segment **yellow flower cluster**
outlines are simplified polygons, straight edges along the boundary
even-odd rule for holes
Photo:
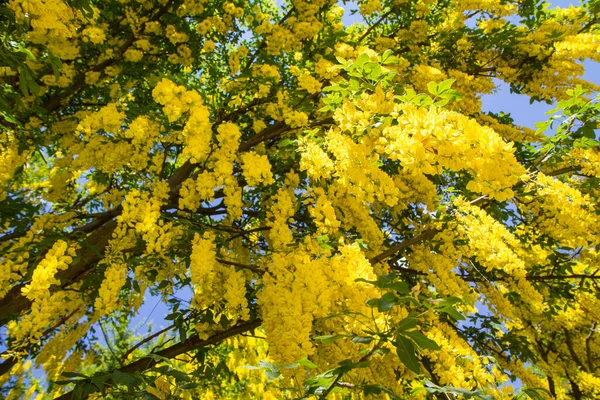
[[[166,35],[172,44],[176,44],[180,43],[187,42],[189,41],[189,37],[186,33],[177,31],[177,29],[172,25],[167,25],[166,30]]]
[[[525,127],[515,126],[508,124],[503,124],[493,117],[480,113],[476,116],[476,120],[483,126],[488,126],[501,136],[506,142],[536,142],[541,140],[542,136],[538,134],[532,129]]]
[[[8,135],[7,141],[2,140],[3,144],[0,148],[0,201],[4,200],[6,196],[6,191],[8,184],[14,175],[15,171],[21,166],[23,165],[27,158],[27,153],[25,152],[20,154],[18,148],[17,144],[11,135]]]
[[[164,220],[159,220],[155,232],[149,232],[142,237],[146,240],[146,245],[145,254],[152,254],[156,257],[168,259],[168,251],[175,241],[181,237],[183,232],[183,228],[170,222],[164,223]]]
[[[212,137],[212,125],[209,119],[210,116],[208,108],[200,103],[197,103],[190,111],[190,116],[183,130],[183,135],[185,142],[184,155],[188,155],[192,163],[198,163],[204,161],[210,152],[211,141]]]
[[[196,234],[192,243],[192,252],[190,258],[190,266],[191,280],[194,287],[194,307],[202,309],[225,300],[229,317],[247,319],[249,311],[246,296],[246,277],[242,271],[236,271],[233,267],[223,265],[217,262],[215,239],[211,233],[207,232],[202,236]]]
[[[125,60],[131,62],[137,62],[141,60],[143,58],[144,54],[143,52],[137,49],[129,48],[131,49],[126,50],[123,55]]]
[[[488,215],[484,210],[476,206],[471,205],[463,199],[459,197],[454,203],[457,208],[456,219],[459,224],[457,228],[457,233],[469,239],[469,247],[480,263],[485,266],[486,270],[499,269],[514,277],[521,278],[526,275],[525,267],[524,263],[513,250],[519,248],[519,244],[516,238],[501,224]]]
[[[483,194],[499,200],[506,200],[514,195],[511,188],[526,172],[525,168],[519,164],[514,155],[513,144],[504,142],[500,136],[490,128],[479,125],[476,121],[458,113],[434,108],[426,109],[407,104],[400,107],[402,113],[398,118],[398,125],[385,128],[380,142],[384,147],[380,150],[392,160],[399,160],[403,166],[409,170],[429,174],[440,174],[444,167],[454,171],[467,170],[474,178],[466,185],[469,190]]]
[[[131,162],[135,162],[134,168],[139,169],[145,167],[147,160],[145,154],[141,154],[135,151],[129,143],[122,141],[115,142],[109,141],[103,135],[94,135],[89,141],[77,143],[69,148],[71,152],[68,157],[57,161],[57,164],[65,167],[69,166],[75,170],[88,170],[92,168],[109,173],[113,173]],[[78,155],[74,160],[73,155]]]
[[[449,229],[437,234],[435,239],[440,241],[442,251],[438,252],[433,252],[428,245],[423,245],[413,248],[413,252],[406,257],[406,261],[410,268],[427,274],[428,281],[436,290],[441,296],[457,296],[464,300],[470,307],[474,307],[478,299],[476,293],[473,293],[472,288],[468,283],[456,275],[455,267],[462,261],[463,253],[463,249],[454,247],[453,241],[457,239],[456,235]]]
[[[340,221],[337,219],[334,207],[327,197],[327,196],[323,188],[317,187],[313,190],[316,201],[313,199],[309,199],[305,200],[305,203],[313,203],[315,204],[308,207],[309,214],[315,219],[315,223],[317,227],[316,235],[336,235],[341,225]]]
[[[382,5],[380,0],[369,0],[362,2],[359,6],[360,10],[363,15],[368,16],[376,12],[378,12],[382,10]]]
[[[564,56],[570,59],[579,59],[588,58],[596,61],[600,61],[600,36],[596,33],[580,33],[575,35],[571,35],[556,43],[554,47],[558,56]]]
[[[271,55],[277,55],[294,50],[296,49],[299,43],[293,32],[285,27],[280,25],[270,25],[269,29],[271,31],[267,38],[266,43],[267,44],[266,49],[267,53]],[[268,21],[264,21],[268,24]]]
[[[307,172],[308,176],[314,180],[318,180],[331,177],[335,167],[333,162],[322,148],[313,141],[306,138],[301,138],[299,141],[299,145],[298,149],[301,155],[300,164],[300,169]]]
[[[78,26],[78,19],[74,10],[68,3],[62,0],[10,0],[7,5],[15,14],[18,22],[28,21],[28,25],[31,28],[27,35],[29,40],[34,43],[48,46],[54,55],[64,60],[71,60],[77,57],[78,53],[78,49],[76,43],[71,40],[76,34]]]
[[[320,58],[314,65],[314,69],[317,76],[323,79],[331,79],[339,74],[339,69],[336,68],[336,65],[329,61],[324,58]]]
[[[300,74],[298,77],[298,84],[300,88],[307,91],[312,94],[319,92],[322,88],[322,83],[312,76],[308,74]]]
[[[248,302],[246,298],[246,281],[245,274],[241,271],[237,271],[233,269],[230,269],[227,274],[224,284],[224,296],[229,312],[235,316],[235,319],[247,320],[249,316]]]
[[[59,318],[69,314],[81,306],[82,300],[80,296],[73,296],[72,292],[64,291],[58,291],[54,292],[50,290],[53,286],[61,284],[55,276],[58,271],[66,269],[76,254],[76,248],[68,246],[65,241],[58,240],[35,269],[30,283],[22,288],[22,294],[32,302],[31,311],[20,319],[10,321],[7,326],[9,335],[13,340],[13,348],[25,346],[29,343],[36,343],[42,336],[44,331],[48,328]]]
[[[4,297],[13,285],[21,280],[26,273],[29,265],[30,257],[29,249],[33,247],[40,247],[40,242],[44,237],[45,232],[55,229],[64,229],[67,222],[72,217],[72,213],[66,213],[62,215],[45,214],[36,218],[25,235],[11,242],[7,241],[0,245],[0,249],[2,252],[0,259],[0,297]]]
[[[152,93],[155,100],[160,104],[164,106],[163,111],[167,116],[170,122],[173,122],[180,118],[183,114],[189,111],[189,118],[182,132],[182,139],[185,144],[183,153],[195,163],[201,162],[205,160],[210,151],[212,135],[212,125],[210,122],[210,114],[208,109],[204,104],[199,94],[195,91],[188,91],[183,86],[179,86],[164,77],[156,86]]]
[[[157,225],[160,215],[160,208],[165,200],[169,198],[169,187],[167,183],[163,181],[159,181],[154,184],[153,193],[141,192],[137,189],[133,189],[125,196],[125,200],[122,205],[123,209],[122,213],[117,218],[118,222],[135,229],[140,234],[156,234]]]
[[[106,132],[115,133],[121,132],[121,127],[125,118],[125,113],[121,111],[116,103],[110,103],[102,108],[98,111],[85,116],[76,129],[77,133],[83,134],[84,139],[91,139],[94,133],[101,129]]]
[[[247,56],[249,50],[245,46],[241,46],[234,51],[229,53],[229,58],[228,62],[230,71],[230,74],[234,75],[239,72],[240,68],[240,63],[243,58]]]
[[[600,396],[600,376],[584,371],[580,371],[577,375],[577,382],[581,390],[584,394],[590,398],[596,397]]]
[[[454,329],[449,325],[443,322],[439,322],[429,329],[427,336],[434,341],[441,347],[441,351],[426,351],[426,355],[429,360],[434,362],[434,371],[436,375],[440,380],[440,385],[446,385],[473,390],[479,387],[492,387],[497,383],[507,381],[508,377],[496,368],[491,368],[488,372],[488,362],[486,357],[479,357],[471,347],[464,339],[460,338]],[[495,391],[489,394],[496,398],[500,394]]]
[[[383,233],[374,219],[370,208],[365,201],[364,196],[368,193],[355,185],[348,185],[343,182],[338,181],[329,188],[328,197],[336,209],[340,210],[338,215],[343,226],[356,229],[360,236],[373,252],[380,250],[385,238]]]
[[[581,171],[583,174],[595,177],[600,178],[600,150],[593,148],[586,149],[580,148],[573,148],[569,153],[569,158],[575,161],[577,165],[582,166]]]
[[[277,94],[277,102],[273,102],[266,105],[265,111],[272,118],[277,121],[284,121],[289,126],[293,128],[298,128],[304,126],[308,123],[308,115],[304,112],[295,110],[286,103],[289,99],[289,95],[285,92],[279,91]]]
[[[59,239],[48,252],[40,263],[36,267],[31,278],[31,282],[22,289],[22,294],[32,301],[45,296],[48,292],[51,286],[60,284],[55,276],[58,271],[67,269],[73,258],[76,254],[75,247],[69,247],[65,241]]]
[[[273,200],[274,202],[270,209],[270,215],[273,220],[272,226],[268,235],[270,243],[275,251],[284,251],[287,245],[291,244],[293,241],[293,237],[288,224],[288,220],[294,215],[295,211],[294,207],[295,199],[293,192],[293,189],[280,188],[275,196]]]
[[[263,64],[259,67],[255,67],[252,73],[253,76],[259,76],[266,79],[272,80],[276,82],[280,80],[280,75],[278,70],[275,66],[267,64]]]
[[[316,353],[310,338],[314,323],[320,319],[328,316],[334,308],[367,313],[366,299],[376,296],[374,288],[355,280],[359,278],[372,279],[374,275],[371,267],[357,244],[342,246],[340,255],[328,259],[327,252],[318,258],[321,250],[317,243],[307,238],[295,252],[274,253],[266,266],[270,272],[263,277],[264,288],[258,293],[258,302],[262,315],[264,328],[269,340],[269,352],[275,360],[288,364]],[[345,332],[359,331],[365,327],[353,317],[347,319],[325,320],[320,328],[337,329],[341,323],[347,324]]]
[[[83,40],[92,42],[94,44],[102,44],[106,40],[106,36],[104,31],[101,27],[95,26],[90,26],[85,28],[82,32]]]
[[[598,230],[600,221],[596,213],[595,205],[589,195],[585,195],[575,188],[555,178],[539,173],[535,181],[528,186],[536,191],[536,195],[531,203],[520,206],[532,214],[538,227],[543,231],[564,245],[572,248],[585,247],[598,244],[598,238],[595,234]]]
[[[251,186],[266,185],[273,183],[273,175],[271,171],[271,167],[267,155],[260,155],[252,151],[250,152],[246,152],[240,155],[240,159],[242,164],[242,169],[244,177],[246,180],[247,185]]]
[[[514,4],[506,3],[500,0],[462,0],[456,3],[455,7],[461,12],[471,10],[482,10],[487,12],[492,13],[497,16],[506,16],[514,14],[516,10],[516,6]]]
[[[525,263],[519,255],[521,248],[516,237],[509,232],[505,226],[496,221],[483,210],[478,207],[471,205],[460,197],[454,202],[457,208],[456,219],[458,223],[457,231],[459,235],[469,240],[466,255],[475,257],[480,264],[488,271],[495,270],[501,270],[510,276],[509,283],[514,291],[519,293],[524,302],[529,305],[529,313],[538,314],[544,311],[546,306],[543,295],[535,289],[531,283],[526,280],[527,271]]]
[[[183,113],[187,112],[191,107],[203,105],[200,95],[194,91],[188,91],[185,87],[176,85],[177,84],[166,78],[164,78],[158,82],[152,92],[153,97],[159,104],[163,105],[163,111],[167,116],[170,122],[174,122],[181,117]]]
[[[221,125],[217,129],[218,132],[217,139],[219,143],[219,147],[215,154],[214,169],[216,179],[219,183],[224,185],[225,203],[227,206],[228,216],[234,220],[241,218],[242,212],[242,201],[241,190],[236,179],[232,174],[233,168],[233,161],[235,160],[241,134],[239,128],[234,123],[226,123]]]
[[[216,247],[214,243],[214,237],[206,232],[202,238],[199,234],[195,235],[192,245],[192,250],[190,258],[190,265],[191,281],[194,287],[194,302],[199,309],[201,309],[213,303],[217,293],[212,293],[211,289],[216,273],[215,269],[216,265]]]
[[[72,82],[77,73],[75,67],[71,65],[63,65],[59,79],[57,80],[54,74],[50,74],[46,75],[41,78],[41,82],[48,86],[55,86],[64,88],[69,86]]]
[[[123,132],[123,136],[132,140],[133,145],[148,149],[154,144],[154,140],[159,134],[159,125],[154,121],[145,116],[139,116],[129,124],[129,129]]]
[[[66,366],[62,364],[65,357],[78,340],[86,334],[89,329],[89,323],[82,323],[71,329],[72,321],[78,321],[79,314],[69,319],[67,325],[62,327],[59,333],[50,339],[44,346],[35,360],[36,366],[43,366],[45,373],[52,377],[59,374]]]
[[[268,267],[271,273],[263,278],[264,287],[258,298],[258,303],[261,308],[264,328],[269,339],[270,352],[276,360],[286,363],[291,363],[308,356],[314,352],[314,348],[310,340],[310,335],[314,318],[313,313],[319,310],[325,313],[329,310],[331,301],[328,297],[328,282],[323,273],[323,264],[318,260],[311,260],[308,255],[303,255],[297,251],[287,256],[280,253],[273,256],[273,265]]]
[[[100,286],[94,305],[94,311],[97,318],[101,316],[109,314],[117,309],[119,305],[118,298],[119,292],[125,283],[126,282],[128,269],[126,263],[117,261],[108,265],[104,273],[104,278]]]

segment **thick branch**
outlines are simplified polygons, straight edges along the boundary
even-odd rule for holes
[[[113,210],[84,226],[86,228],[81,231],[91,231],[90,236],[81,243],[81,250],[76,260],[65,270],[58,272],[56,276],[66,287],[79,277],[83,277],[90,268],[104,257],[104,251],[117,225],[116,221],[112,219],[123,211],[120,206]],[[0,299],[0,326],[4,326],[10,320],[31,306],[31,301],[22,295],[21,292],[26,283],[22,283],[13,287],[4,298]],[[171,189],[171,196],[177,196],[178,192],[177,188],[183,180],[189,176],[195,167],[191,163],[187,162],[177,169],[169,179],[169,185]]]
[[[439,230],[433,229],[429,229],[410,239],[404,241],[393,246],[369,260],[372,265],[376,264],[392,256],[398,252],[422,241],[432,239]]]
[[[587,372],[587,368],[586,367],[579,358],[574,348],[571,335],[568,330],[563,328],[563,330],[565,334],[565,339],[567,347],[571,356],[573,360],[583,371]]]

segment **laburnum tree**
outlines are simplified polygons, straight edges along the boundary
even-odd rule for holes
[[[553,8],[541,0],[466,0],[268,1],[260,0],[8,0],[0,5],[0,251],[1,395],[5,398],[281,399],[286,398],[490,399],[599,398],[600,389],[600,157],[597,134],[599,109],[598,85],[582,79],[584,59],[600,60],[600,2],[592,1],[567,8]],[[481,111],[481,96],[493,94],[500,84],[536,102],[555,104],[553,115],[534,130],[515,125],[509,114]],[[134,327],[141,305],[156,300],[166,312],[164,326],[139,335]]]

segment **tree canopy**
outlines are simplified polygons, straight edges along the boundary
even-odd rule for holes
[[[2,398],[293,399],[563,398],[590,399],[600,397],[600,220],[599,86],[583,79],[583,60],[600,61],[600,2],[594,0],[566,8],[551,8],[545,1],[467,0],[268,1],[262,0],[9,0],[0,6],[0,381]],[[481,97],[495,93],[500,84],[535,101],[556,105],[550,117],[532,129],[515,125],[509,114],[482,111]],[[140,335],[133,326],[142,304],[156,299],[167,312],[164,325]]]

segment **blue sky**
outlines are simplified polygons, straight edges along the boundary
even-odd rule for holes
[[[511,94],[507,84],[501,83],[496,94],[482,96],[482,107],[484,111],[489,111],[496,112],[503,111],[511,114],[516,124],[532,128],[536,122],[544,121],[549,118],[545,113],[553,108],[553,105],[537,102],[530,104],[528,96],[524,95]],[[584,62],[585,73],[583,78],[593,83],[600,84],[600,64],[592,61]],[[580,4],[580,1],[557,0],[553,0],[548,2],[554,7],[558,6],[563,7]]]

